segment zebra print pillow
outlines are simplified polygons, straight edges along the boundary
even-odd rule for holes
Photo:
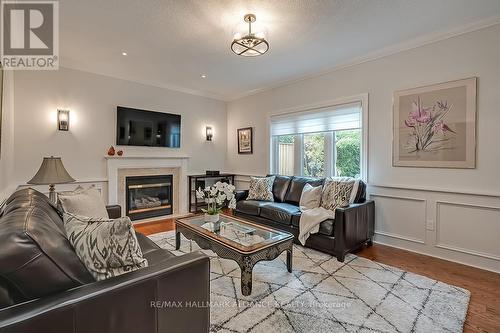
[[[94,218],[64,213],[63,216],[67,236],[77,255],[96,280],[103,280],[142,268],[147,267],[148,263],[142,254],[132,223],[128,217],[123,217],[115,220],[99,218]]]

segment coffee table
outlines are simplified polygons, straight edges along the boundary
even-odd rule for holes
[[[201,249],[209,249],[215,252],[220,257],[233,260],[237,262],[241,270],[241,291],[243,295],[247,296],[251,294],[252,288],[252,271],[255,264],[260,261],[265,260],[272,260],[278,257],[283,251],[287,250],[287,266],[288,272],[292,272],[293,235],[287,232],[268,227],[263,226],[230,216],[225,215],[221,215],[218,223],[206,222],[203,215],[193,217],[177,219],[175,223],[176,245],[176,249],[180,248],[181,233],[188,239],[195,241]]]

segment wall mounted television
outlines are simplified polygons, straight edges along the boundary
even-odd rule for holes
[[[116,145],[141,146],[162,147],[179,148],[181,135],[181,115],[143,110],[127,107],[117,106],[117,113]]]

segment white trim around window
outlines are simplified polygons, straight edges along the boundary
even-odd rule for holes
[[[361,159],[360,163],[361,171],[361,177],[367,184],[369,179],[368,164],[368,146],[369,148],[368,136],[369,114],[368,116],[369,104],[369,95],[366,93],[332,100],[324,101],[319,103],[289,108],[276,111],[271,113],[268,118],[268,136],[270,139],[269,152],[268,150],[269,171],[271,174],[274,170],[278,170],[278,163],[272,155],[274,149],[274,145],[278,144],[277,140],[273,138],[271,131],[271,118],[273,117],[290,115],[292,117],[298,113],[306,113],[317,109],[332,108],[338,107],[344,105],[356,103],[361,103],[361,117],[360,121],[362,134],[361,147]],[[303,167],[302,149],[296,149],[294,168],[295,174],[301,174]],[[335,167],[331,161],[333,159],[327,158],[326,164],[327,174],[335,174]],[[335,139],[332,135],[331,138],[326,138],[325,145],[335,147]],[[303,143],[297,143],[296,146],[301,147]]]

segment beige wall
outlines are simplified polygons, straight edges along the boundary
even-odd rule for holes
[[[107,177],[104,157],[110,145],[115,145],[116,111],[117,105],[181,114],[182,118],[181,149],[149,147],[122,147],[127,156],[189,156],[188,168],[189,172],[199,172],[209,169],[224,169],[226,150],[226,107],[224,102],[132,82],[65,68],[55,71],[19,71],[15,73],[15,100],[16,104],[14,178],[17,183],[24,183],[33,176],[40,164],[43,156],[57,155],[62,157],[67,169],[76,180],[95,182],[105,181]],[[56,112],[57,108],[70,109],[70,132],[57,131],[56,120]],[[213,142],[206,142],[204,131],[205,125],[212,125],[215,131]]]
[[[3,101],[1,141],[0,162],[0,202],[6,198],[13,189],[14,185],[12,180],[14,167],[14,84],[12,71],[4,71],[3,92]]]
[[[500,247],[497,242],[500,231],[500,180],[497,169],[500,164],[500,130],[500,93],[500,25],[484,29],[300,81],[228,103],[74,70],[15,72],[15,86],[9,88],[11,100],[4,105],[3,148],[0,164],[0,194],[12,183],[23,183],[34,174],[43,156],[60,155],[74,178],[90,182],[106,182],[104,153],[115,140],[115,117],[117,104],[183,114],[182,149],[140,148],[124,148],[127,155],[191,156],[188,168],[191,173],[209,169],[225,169],[241,174],[265,174],[268,170],[268,120],[270,115],[281,110],[365,93],[369,93],[369,191],[377,206],[376,229],[378,242],[449,259],[500,272]],[[477,168],[470,170],[398,168],[392,167],[392,92],[396,90],[463,78],[478,76],[478,133]],[[254,126],[254,155],[237,155],[236,128]],[[71,109],[71,132],[56,131],[55,114],[57,108]],[[205,143],[203,129],[208,124],[215,128],[214,143]]]
[[[371,185],[370,190],[377,205],[377,241],[494,270],[500,271],[500,247],[497,242],[500,231],[500,178],[498,172],[500,161],[500,129],[500,24],[492,27],[458,36],[293,83],[228,103],[228,170],[242,174],[261,175],[269,171],[269,141],[268,126],[269,116],[282,110],[365,93],[369,93],[369,135],[368,180]],[[397,90],[470,77],[478,76],[477,169],[457,169],[396,168],[392,166],[392,93]],[[254,155],[237,155],[236,128],[254,126]]]

